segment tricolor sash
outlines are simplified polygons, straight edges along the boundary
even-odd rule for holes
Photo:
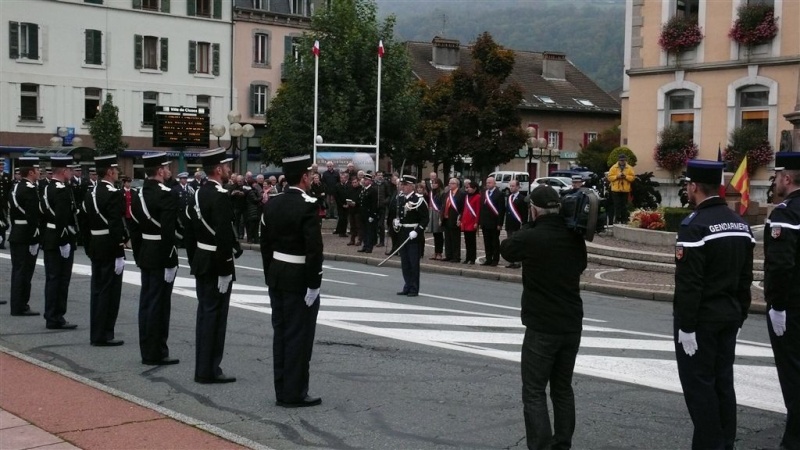
[[[491,197],[488,191],[485,194],[485,202],[496,216],[499,216],[499,213],[497,209],[491,200]]]
[[[454,209],[457,215],[458,214],[460,213],[457,207],[456,201],[452,191],[453,190],[449,191],[449,202],[450,204]]]
[[[509,199],[509,209],[516,220],[521,224],[522,224],[522,220],[520,215],[514,203],[518,194],[513,194]]]
[[[440,211],[440,209],[436,203],[434,197],[433,191],[432,190],[429,194],[430,199],[430,203],[433,209],[438,212]]]
[[[473,217],[477,218],[478,216],[475,211],[472,207],[470,201],[469,195],[468,194],[465,198],[465,204],[467,208],[472,215]]]

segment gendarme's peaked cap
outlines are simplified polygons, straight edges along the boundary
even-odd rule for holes
[[[104,155],[102,156],[96,156],[94,159],[95,166],[98,171],[103,171],[108,168],[113,167],[118,167],[117,155]]]
[[[416,184],[417,180],[415,176],[409,175],[403,175],[401,181],[401,183],[406,184]]]
[[[153,168],[161,166],[170,164],[170,160],[165,152],[160,152],[154,153],[147,154],[142,157],[145,168]]]
[[[775,154],[775,170],[800,170],[800,152],[779,152]]]
[[[69,156],[54,156],[50,158],[51,166],[53,168],[70,168],[79,167],[79,165],[74,164],[73,158]]]
[[[297,156],[287,157],[282,159],[282,167],[284,174],[289,175],[300,173],[304,173],[312,169],[312,159],[311,155],[301,155]]]
[[[724,163],[715,161],[703,160],[691,160],[687,163],[686,180],[692,182],[704,184],[720,184],[722,179],[722,175],[724,168]]]
[[[227,154],[225,148],[220,147],[214,149],[208,150],[200,153],[201,162],[204,167],[211,167],[226,163],[232,161],[234,158]]]
[[[39,168],[39,157],[20,157],[17,161],[20,168]]]

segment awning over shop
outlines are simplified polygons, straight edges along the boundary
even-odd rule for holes
[[[87,147],[64,147],[60,146],[56,147],[50,146],[45,147],[38,147],[30,148],[23,156],[34,156],[44,160],[48,160],[54,156],[71,156],[75,159],[77,163],[84,164],[89,164],[93,161],[94,149]]]

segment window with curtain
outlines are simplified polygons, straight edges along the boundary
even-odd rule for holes
[[[766,87],[760,86],[751,86],[740,90],[738,95],[739,123],[740,126],[751,125],[761,125],[766,133],[769,123],[769,91]]]
[[[675,125],[681,130],[693,135],[694,131],[694,92],[686,90],[672,91],[668,96],[666,104],[668,108],[668,125]]]

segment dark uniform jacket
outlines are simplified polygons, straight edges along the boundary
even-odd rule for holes
[[[534,222],[528,224],[510,238],[503,241],[500,246],[500,255],[509,262],[522,262],[522,276],[523,286],[521,315],[523,324],[527,327],[540,332],[552,334],[574,333],[582,330],[583,311],[579,288],[580,276],[587,266],[587,254],[585,242],[579,234],[567,228],[565,220],[560,214],[549,214],[540,217]]]
[[[346,201],[348,197],[349,185],[349,181],[344,183],[337,183],[337,184],[333,192],[337,206],[344,208]]]
[[[318,219],[316,199],[308,195],[298,188],[291,187],[285,192],[273,197],[265,206],[261,221],[261,232],[260,243],[266,284],[272,289],[301,293],[305,293],[307,288],[316,289],[320,287],[322,278],[323,244],[321,233],[321,225]],[[306,260],[303,264],[290,263],[274,258],[274,252],[302,257]]]
[[[45,189],[41,204],[43,213],[42,228],[42,246],[44,250],[55,250],[59,247],[68,244],[75,245],[78,231],[77,224],[77,205],[73,196],[72,189],[70,185],[57,180],[52,180]]]
[[[231,197],[226,189],[214,180],[208,179],[206,183],[196,192],[195,197],[196,203],[194,207],[196,220],[193,221],[194,236],[197,244],[193,260],[191,273],[194,275],[221,276],[235,275],[234,260],[234,255],[241,251],[233,229],[234,215]]]
[[[363,220],[370,218],[376,219],[378,216],[378,193],[376,187],[372,185],[368,187],[364,187],[360,190],[358,199],[357,200],[358,210],[360,213]]]
[[[511,193],[508,198],[508,206],[506,209],[506,215],[505,226],[507,231],[515,232],[519,230],[523,224],[527,223],[528,219],[528,204],[525,200],[525,197],[519,193],[516,194],[516,198],[514,198],[515,194]],[[517,218],[515,211],[519,217],[519,221]]]
[[[138,193],[132,196],[131,211],[135,230],[132,234],[132,240],[135,260],[138,267],[149,270],[156,270],[176,267],[178,263],[176,240],[178,205],[176,193],[159,181],[152,179],[147,179]]]
[[[458,190],[455,194],[452,195],[452,201],[448,202],[451,197],[450,190],[448,190],[442,194],[442,205],[444,205],[442,211],[442,225],[449,227],[456,228],[459,217],[463,212],[465,194],[462,190]]]
[[[26,179],[23,179],[13,187],[9,201],[10,212],[9,217],[9,223],[11,227],[11,231],[8,239],[10,243],[31,245],[40,243],[41,238],[39,229],[41,213],[39,205],[39,201],[38,188],[36,184]]]
[[[768,305],[778,311],[783,311],[788,308],[796,310],[800,307],[800,190],[796,190],[787,196],[785,200],[775,207],[766,223],[764,234],[765,261],[765,299]]]
[[[750,227],[741,217],[729,208],[724,200],[718,197],[712,197],[698,205],[696,210],[681,223],[677,238],[675,254],[676,264],[675,277],[674,314],[678,327],[686,333],[695,332],[698,322],[736,322],[740,327],[746,318],[751,301],[751,285],[753,278],[753,250],[755,243]]]
[[[109,260],[124,257],[124,244],[127,238],[123,220],[125,209],[125,203],[122,190],[116,188],[109,182],[101,180],[85,196],[83,203],[83,209],[86,213],[85,230],[83,234],[87,254],[91,259],[102,260]]]
[[[0,230],[4,230],[9,227],[8,218],[8,207],[10,194],[13,184],[8,174],[0,171],[0,223]]]
[[[401,227],[398,233],[403,241],[413,229],[418,235],[417,239],[424,244],[424,231],[427,227],[429,220],[429,213],[427,204],[424,198],[415,192],[413,192],[407,197],[401,193],[397,198],[398,206],[397,211],[397,216],[400,220]]]
[[[483,192],[481,196],[480,226],[483,228],[497,229],[503,225],[505,217],[505,196],[499,189],[495,188],[490,196],[488,190]]]
[[[183,210],[189,205],[190,201],[194,194],[194,190],[188,182],[184,187],[179,183],[171,187],[172,191],[177,194],[177,205],[180,210]]]

